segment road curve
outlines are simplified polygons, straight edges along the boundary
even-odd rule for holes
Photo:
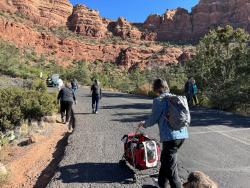
[[[91,100],[88,89],[79,89],[77,96],[78,103],[74,110],[75,114],[76,126],[74,132],[69,138],[68,145],[63,159],[59,165],[58,170],[53,178],[47,187],[50,188],[62,188],[115,187],[153,187],[153,181],[149,178],[143,178],[134,183],[130,180],[133,176],[133,171],[129,168],[121,168],[118,163],[123,153],[123,145],[120,140],[123,135],[134,131],[138,121],[145,119],[151,111],[152,99],[120,93],[110,92],[104,92],[104,96],[101,102],[101,108],[98,115],[91,114]],[[240,116],[229,113],[201,108],[192,109],[192,124],[189,129],[190,133],[190,138],[186,140],[179,153],[179,164],[180,174],[183,179],[186,179],[189,172],[196,170],[201,170],[210,176],[219,183],[220,188],[250,188],[250,118]],[[158,134],[158,127],[154,126],[144,131],[150,136],[159,139]]]

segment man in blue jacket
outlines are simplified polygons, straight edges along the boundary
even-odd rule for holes
[[[143,127],[146,128],[152,126],[157,123],[159,125],[160,139],[161,143],[162,141],[161,163],[158,180],[158,187],[164,188],[167,181],[169,181],[171,188],[182,188],[182,184],[178,174],[177,163],[177,152],[184,142],[185,139],[188,138],[188,131],[186,126],[177,131],[172,129],[168,124],[166,117],[168,106],[167,96],[169,92],[169,88],[167,82],[161,79],[156,79],[153,84],[153,91],[159,96],[153,100],[152,113],[148,120],[140,122],[139,127]]]

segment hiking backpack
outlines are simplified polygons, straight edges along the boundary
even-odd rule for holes
[[[174,130],[179,130],[184,127],[186,127],[190,125],[191,119],[190,113],[187,100],[185,96],[170,95],[166,96],[166,97],[168,101],[168,110],[166,116],[166,118],[168,122],[170,127]]]

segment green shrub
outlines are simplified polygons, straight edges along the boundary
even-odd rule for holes
[[[43,92],[47,91],[47,86],[45,81],[40,79],[35,79],[37,80],[33,80],[31,87],[32,90],[34,90],[38,91]]]
[[[210,102],[212,106],[223,110],[236,111],[240,109],[247,109],[250,104],[249,100],[250,92],[250,83],[246,80],[250,80],[250,45],[250,35],[242,29],[233,29],[230,25],[223,28],[219,27],[215,30],[211,30],[204,38],[202,38],[197,47],[197,53],[193,60],[187,64],[187,73],[195,78],[198,85],[203,93],[206,92],[206,96]],[[246,111],[241,111],[244,113],[249,113]]]
[[[39,120],[42,117],[46,115],[51,115],[56,109],[56,97],[46,92],[43,92],[32,90],[17,88],[9,88],[5,89],[0,89],[0,97],[2,101],[0,104],[0,131],[12,130],[16,126],[20,126],[21,122],[25,119],[35,119]]]
[[[70,81],[74,79],[76,79],[80,84],[85,85],[89,85],[91,82],[90,77],[90,73],[85,63],[86,62],[80,61],[76,61],[78,62],[73,62],[73,65],[68,68],[67,71],[63,72],[61,75],[62,79]]]

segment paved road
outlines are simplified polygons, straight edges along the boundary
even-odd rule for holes
[[[90,99],[88,90],[82,90],[78,92],[78,104],[75,110],[76,124],[75,130],[69,138],[69,144],[66,149],[65,155],[59,166],[58,171],[48,186],[50,188],[79,187],[83,188],[92,187],[154,187],[151,178],[145,178],[135,183],[129,180],[133,177],[133,172],[128,168],[120,168],[118,162],[122,155],[123,151],[123,145],[120,140],[123,135],[134,131],[138,121],[143,120],[151,110],[152,99],[150,99],[118,93],[105,92],[103,100],[101,102],[101,109],[98,115],[91,114]],[[228,113],[218,111],[199,108],[192,111],[192,124],[189,129],[190,133],[190,137],[185,143],[179,153],[179,167],[181,176],[185,179],[190,171],[201,170],[218,182],[221,188],[250,188],[250,118],[246,118]],[[146,130],[147,134],[158,139],[158,128],[155,126]]]

